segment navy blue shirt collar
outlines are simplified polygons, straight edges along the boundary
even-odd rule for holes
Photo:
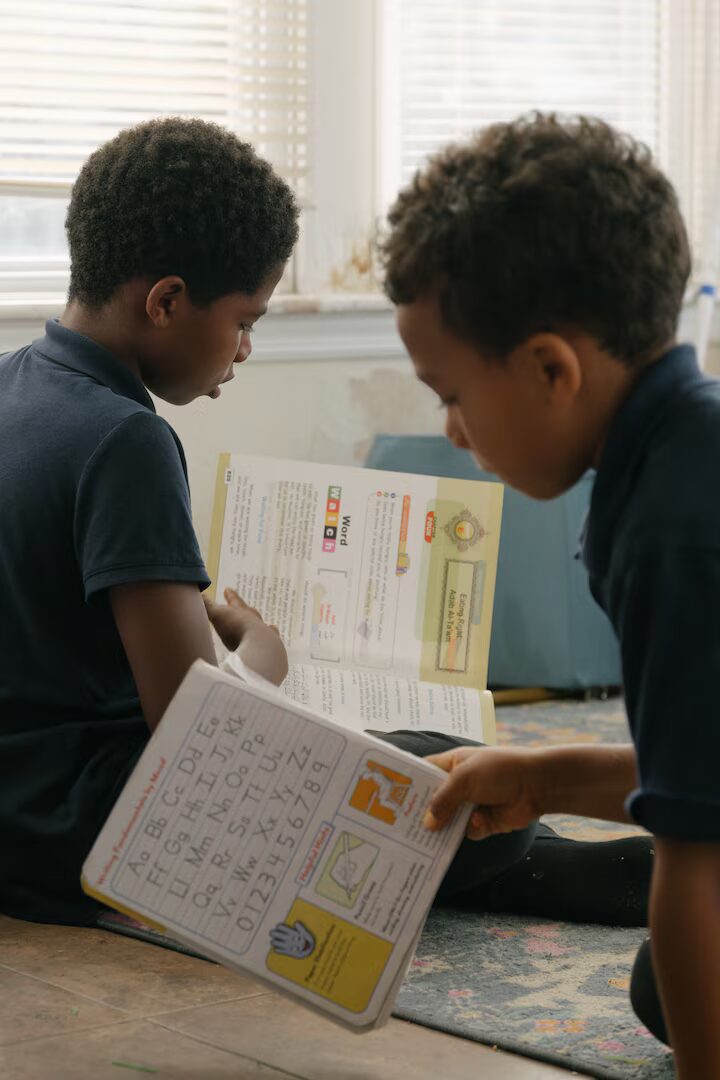
[[[45,327],[45,336],[33,343],[34,350],[53,362],[86,375],[109,388],[119,395],[135,401],[155,413],[154,404],[143,383],[116,357],[102,346],[87,337],[61,325],[57,320],[49,320]]]
[[[706,380],[699,368],[694,347],[690,345],[680,345],[672,348],[643,371],[612,419],[599,464],[584,532],[584,559],[591,572],[600,569],[599,563],[605,562],[616,516],[634,486],[638,466],[650,442],[653,429],[661,424],[679,396]]]

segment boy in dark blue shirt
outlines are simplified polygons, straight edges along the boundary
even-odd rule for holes
[[[439,829],[462,800],[477,804],[468,833],[474,839],[520,827],[545,812],[567,812],[638,823],[654,834],[656,850],[650,909],[651,940],[637,958],[631,996],[639,1014],[658,1036],[673,1044],[680,1080],[716,1080],[720,1073],[720,739],[715,699],[720,681],[720,501],[720,384],[701,375],[692,348],[674,344],[677,324],[690,269],[687,238],[673,189],[642,147],[597,120],[562,121],[541,115],[489,128],[466,145],[453,146],[437,156],[397,199],[385,248],[388,293],[397,305],[398,326],[419,377],[439,395],[447,410],[447,435],[513,486],[540,499],[565,492],[590,466],[598,469],[583,545],[592,591],[613,622],[621,643],[626,704],[634,746],[450,751],[433,759],[450,774],[428,811],[427,827]]]
[[[44,338],[0,360],[0,589],[2,604],[0,627],[0,912],[54,922],[93,922],[97,905],[80,892],[80,865],[141,749],[193,660],[216,661],[201,591],[209,583],[192,526],[184,453],[171,427],[157,415],[148,391],[178,405],[205,394],[213,398],[251,352],[250,331],[264,312],[296,240],[298,211],[292,191],[254,151],[222,128],[194,120],[164,120],[125,131],[90,157],[75,183],[67,223],[72,262],[69,300],[60,322],[49,321]],[[278,635],[239,602],[223,610],[220,630],[249,666],[280,683],[286,671],[286,655]]]

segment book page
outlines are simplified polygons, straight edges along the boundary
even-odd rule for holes
[[[292,664],[281,690],[289,699],[327,716],[352,730],[361,731],[389,732],[400,729],[431,731],[490,744],[496,742],[494,703],[490,692],[463,687],[404,679],[390,673],[305,664]]]
[[[481,689],[486,687],[490,632],[502,505],[502,484],[444,479],[354,468],[222,454],[218,474],[209,567],[218,596],[229,585],[280,629],[292,662],[349,670],[391,674],[405,679]]]
[[[108,904],[151,922],[217,961],[250,973],[361,1031],[383,1019],[438,886],[464,832],[469,806],[444,831],[432,834],[422,827],[423,812],[443,774],[433,766],[368,736],[357,735],[284,700],[197,661],[183,682],[95,843],[83,869],[83,888]]]

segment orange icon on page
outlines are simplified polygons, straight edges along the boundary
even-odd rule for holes
[[[412,784],[412,779],[369,759],[359,777],[350,800],[350,806],[358,810],[389,824],[394,824],[397,818],[397,812],[403,804]]]

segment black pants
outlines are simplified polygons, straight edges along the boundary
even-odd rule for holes
[[[533,823],[526,828],[503,834],[493,835],[481,841],[463,840],[442,882],[435,899],[435,905],[446,905],[460,900],[463,893],[469,893],[493,880],[510,867],[525,857],[535,839],[538,823]],[[386,734],[374,733],[384,740],[419,757],[425,757],[465,745],[481,745],[468,740],[426,731],[407,731],[401,730]]]
[[[631,977],[630,996],[632,1006],[636,1014],[641,1021],[655,1037],[667,1045],[670,1043],[664,1019],[653,964],[650,938],[648,938],[641,946],[636,957]]]

